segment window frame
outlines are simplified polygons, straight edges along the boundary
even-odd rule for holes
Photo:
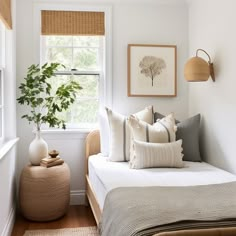
[[[4,71],[2,67],[0,67],[0,117],[1,115],[0,122],[0,146],[3,143],[4,139],[4,88],[3,90],[4,86]]]
[[[35,1],[33,10],[34,40],[34,62],[35,64],[39,63],[41,58],[40,53],[41,23],[40,25],[41,19],[41,10],[48,10],[81,11],[101,11],[105,13],[105,30],[106,28],[104,43],[104,61],[102,66],[102,70],[100,74],[99,83],[99,95],[100,93],[99,102],[99,110],[105,106],[112,108],[112,7],[107,5],[101,6],[103,5],[93,6],[84,6],[80,4],[73,2],[69,4],[41,3]],[[80,131],[80,128],[76,130]]]
[[[4,119],[5,115],[4,104],[4,72],[6,56],[5,49],[6,51],[6,28],[4,24],[0,21],[0,61],[0,112],[1,110],[0,115],[1,116],[0,123],[0,146],[4,143],[5,137]]]
[[[104,52],[103,54],[104,46],[104,36],[99,36],[98,34],[99,39],[98,56],[97,54],[98,60],[98,66],[99,70],[73,70],[76,68],[71,67],[71,70],[62,70],[55,73],[56,77],[58,75],[64,75],[68,76],[73,75],[89,75],[96,76],[95,78],[97,79],[98,83],[98,96],[94,97],[79,97],[76,99],[77,101],[90,100],[94,100],[99,102],[100,104],[100,95],[101,91],[99,91],[99,87],[100,79],[102,72],[104,57]],[[72,41],[72,45],[56,46],[47,46],[46,43],[46,37],[50,37],[52,35],[41,35],[41,43],[40,52],[41,50],[40,64],[42,65],[47,62],[45,52],[46,52],[48,48],[61,48],[72,49],[72,59],[74,54],[74,49],[81,48],[94,48],[92,47],[74,46],[73,43],[73,38]],[[75,123],[71,122],[65,124],[68,129],[92,129],[98,127],[98,121],[99,123],[98,119],[96,123],[91,123],[91,125],[87,127],[83,127],[83,123]],[[74,36],[71,36],[66,35],[64,36],[72,37]],[[72,65],[73,63],[73,58],[72,60]],[[98,113],[99,111],[99,106],[98,108]],[[57,35],[53,36],[54,37]],[[53,128],[48,128],[51,129]]]

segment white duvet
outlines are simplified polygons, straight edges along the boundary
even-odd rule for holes
[[[140,169],[138,170],[129,168],[129,162],[110,162],[106,160],[106,157],[104,157],[100,154],[92,156],[89,157],[89,177],[101,209],[103,209],[103,205],[105,200],[106,194],[111,190],[118,187],[141,186],[183,186],[204,185],[222,183],[236,181],[236,176],[230,173],[215,167],[211,165],[204,162],[184,162],[184,168],[160,168]]]

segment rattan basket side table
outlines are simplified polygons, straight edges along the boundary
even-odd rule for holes
[[[48,168],[40,166],[30,166],[32,165],[25,166],[21,173],[19,189],[20,209],[25,218],[35,221],[48,221],[57,219],[64,215],[67,211],[69,206],[70,198],[70,170],[67,164],[65,162],[64,164]]]

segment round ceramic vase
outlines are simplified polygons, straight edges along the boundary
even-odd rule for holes
[[[40,161],[44,158],[48,156],[48,146],[44,139],[41,137],[41,133],[40,131],[36,131],[34,140],[30,143],[29,150],[29,159],[32,165],[40,165]]]

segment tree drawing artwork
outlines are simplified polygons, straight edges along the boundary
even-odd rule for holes
[[[162,70],[166,68],[166,64],[164,60],[161,58],[160,58],[153,56],[144,56],[142,60],[140,61],[139,66],[141,69],[141,74],[144,74],[146,77],[151,78],[152,82],[152,88],[153,86],[153,82],[154,78],[162,73]]]

